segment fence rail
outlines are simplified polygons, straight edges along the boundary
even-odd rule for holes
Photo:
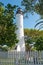
[[[5,52],[1,52],[0,50],[0,65],[43,65],[43,51],[40,52],[36,51],[24,52],[11,51]]]

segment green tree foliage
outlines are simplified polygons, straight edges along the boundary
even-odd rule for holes
[[[40,30],[31,29],[24,29],[24,35],[30,37],[31,37],[32,41],[35,42],[36,41],[38,37],[43,36],[43,30],[38,31]]]
[[[34,7],[33,9],[34,6],[33,3],[34,5],[34,0],[23,0],[21,3],[21,5],[25,7],[24,9],[24,13],[31,12],[33,12]]]
[[[31,49],[31,45],[29,44],[32,44],[32,39],[31,38],[27,36],[25,39],[25,45],[26,51],[30,51]]]
[[[27,35],[26,42],[26,51],[32,50],[32,46],[31,48],[30,43],[36,42],[36,44],[35,44],[33,49],[36,50],[43,50],[43,30],[38,31],[40,30],[28,29],[24,29],[24,33],[26,37]],[[30,38],[30,39],[29,40],[29,38]],[[39,46],[40,46],[40,47],[39,48]],[[42,47],[42,48],[41,49],[41,47]]]
[[[18,42],[16,33],[15,32],[17,29],[16,24],[14,22],[15,16],[14,18],[15,13],[14,15],[14,11],[16,8],[15,4],[13,7],[11,4],[7,4],[7,6],[3,6],[5,5],[2,3],[0,3],[0,45],[6,45],[10,47],[11,47],[17,43]]]
[[[35,26],[35,27],[40,24],[39,29],[43,28],[43,20],[39,20],[42,19],[43,19],[43,0],[23,0],[21,3],[23,7],[24,5],[24,13],[33,13],[34,12],[40,15],[40,19],[38,20],[36,25]],[[42,25],[41,26],[41,24],[42,24]]]
[[[22,6],[26,7],[24,9],[25,12],[35,12],[41,15],[43,15],[43,0],[37,0],[39,1],[35,0],[24,0],[21,2]]]
[[[31,46],[29,44],[31,43],[26,43],[25,46],[27,52],[31,50]]]
[[[39,37],[36,41],[35,45],[33,45],[37,48],[35,49],[39,51],[40,49],[40,51],[43,50],[43,37]]]
[[[39,25],[40,23],[39,29],[42,29],[43,27],[43,0],[38,0],[38,2],[35,6],[35,12],[40,15],[40,19],[38,21],[37,19],[37,24],[35,26],[36,28],[38,24]]]
[[[35,6],[35,12],[41,15],[43,15],[43,0],[38,0],[37,4]]]

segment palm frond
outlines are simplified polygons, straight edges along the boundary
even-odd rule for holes
[[[43,26],[43,22],[41,25],[40,23],[40,27]]]
[[[36,25],[37,26],[42,23],[43,23],[43,21],[38,22],[35,26],[36,29]]]
[[[42,25],[41,28],[40,26],[38,30],[42,29],[43,27]]]
[[[36,22],[37,22],[43,19],[41,18],[35,21]]]

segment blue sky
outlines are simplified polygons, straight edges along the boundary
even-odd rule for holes
[[[37,15],[36,13],[33,15],[29,14],[27,19],[26,17],[24,20],[24,28],[27,28],[32,29],[33,27],[33,30],[36,23],[35,21],[38,19],[39,19],[39,15]],[[15,4],[22,8],[21,5],[20,5],[22,0],[0,0],[0,2],[4,3],[4,5],[8,4],[9,3],[13,5],[15,5]]]

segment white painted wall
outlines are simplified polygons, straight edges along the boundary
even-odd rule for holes
[[[19,40],[18,44],[17,51],[25,51],[25,47],[24,36],[23,23],[23,15],[21,14],[16,14],[16,23],[18,30],[16,31],[17,35],[17,37]]]
[[[23,15],[19,14],[16,14],[16,22],[18,30],[17,31],[17,36],[19,39],[24,36],[23,25]]]

